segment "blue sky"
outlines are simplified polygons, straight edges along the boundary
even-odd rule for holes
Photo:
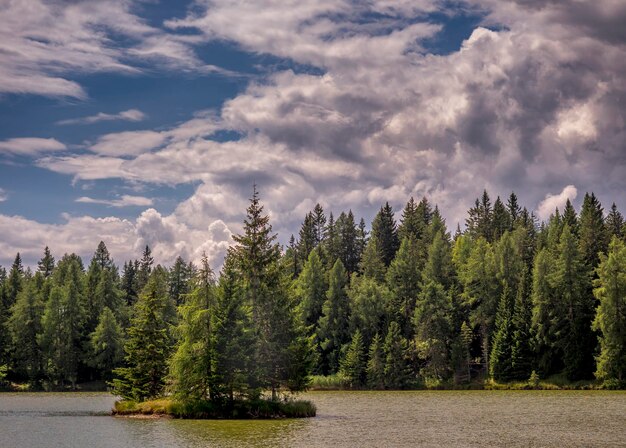
[[[626,149],[623,101],[626,97],[624,56],[626,39],[619,24],[626,8],[612,1],[569,3],[423,0],[362,2],[347,0],[297,1],[260,0],[255,2],[218,0],[138,2],[115,0],[73,2],[28,0],[8,1],[0,16],[6,27],[0,35],[0,135],[0,264],[7,266],[17,250],[32,264],[47,243],[58,255],[71,250],[88,257],[103,238],[118,262],[138,255],[143,244],[151,244],[158,260],[168,263],[177,255],[196,260],[204,250],[218,266],[233,232],[237,232],[253,181],[257,182],[283,242],[296,231],[305,213],[317,202],[336,212],[350,208],[369,221],[383,202],[388,201],[398,210],[410,196],[427,196],[441,207],[451,228],[464,221],[466,210],[485,187],[495,196],[515,190],[525,204],[543,218],[569,198],[579,205],[585,191],[595,191],[607,209],[613,201],[625,208]]]

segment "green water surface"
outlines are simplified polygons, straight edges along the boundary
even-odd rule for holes
[[[143,420],[113,417],[108,414],[115,400],[111,395],[100,393],[0,393],[0,448],[70,447],[83,448],[113,447],[117,448],[174,447],[416,447],[420,446],[463,447],[626,447],[626,392],[582,391],[408,391],[404,392],[313,392],[303,395],[317,404],[318,416],[310,419],[241,421],[159,420]]]

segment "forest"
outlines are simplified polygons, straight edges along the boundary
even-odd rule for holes
[[[220,272],[215,274],[205,255],[197,265],[179,257],[171,267],[155,265],[149,246],[138,260],[125,261],[120,270],[101,241],[87,266],[77,254],[65,254],[57,261],[46,247],[36,269],[25,268],[18,253],[10,269],[0,268],[0,385],[6,389],[20,385],[31,390],[65,390],[87,382],[107,383],[118,396],[140,401],[169,394],[188,399],[233,400],[239,397],[258,397],[267,392],[275,400],[282,392],[305,390],[313,377],[341,377],[346,388],[395,389],[456,386],[488,380],[503,382],[558,376],[569,381],[588,381],[608,389],[626,386],[626,224],[615,203],[606,214],[595,194],[586,194],[579,213],[569,202],[543,223],[519,204],[516,194],[493,202],[486,190],[468,210],[465,229],[450,233],[438,207],[424,198],[417,202],[412,197],[400,212],[385,203],[369,227],[349,210],[336,216],[318,204],[305,216],[298,235],[285,247],[279,244],[255,186],[241,234],[234,236]]]

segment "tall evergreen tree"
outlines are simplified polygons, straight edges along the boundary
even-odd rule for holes
[[[31,281],[26,280],[23,288],[19,290],[16,300],[11,309],[11,315],[8,321],[8,328],[11,335],[13,356],[18,372],[26,378],[30,384],[36,387],[40,385],[42,378],[42,356],[38,340],[42,330],[41,325],[41,320],[43,312],[43,304]]]
[[[372,226],[372,237],[375,237],[378,241],[380,245],[385,266],[389,266],[394,258],[397,250],[399,249],[400,243],[398,236],[397,226],[394,217],[393,209],[387,202],[379,211],[373,221]]]
[[[325,277],[325,271],[319,255],[319,249],[316,248],[311,252],[302,272],[296,281],[295,291],[300,303],[299,306],[304,325],[311,329],[315,326],[322,315],[322,308],[325,300],[327,288]]]
[[[505,284],[501,296],[496,317],[494,336],[491,352],[490,374],[494,379],[498,380],[509,381],[512,377],[512,362],[513,339],[512,312],[514,305],[511,288],[508,284]]]
[[[382,251],[377,238],[373,237],[369,239],[369,240],[362,255],[359,266],[359,270],[361,271],[363,276],[373,279],[380,283],[384,282],[386,269],[382,257]]]
[[[565,224],[561,237],[553,280],[559,305],[561,318],[556,330],[559,335],[557,343],[563,350],[563,359],[567,376],[573,380],[590,378],[595,368],[593,354],[597,343],[597,339],[591,329],[594,312],[594,298],[586,295],[586,285],[590,280],[590,273],[586,267],[578,248],[575,237],[570,231],[569,225]]]
[[[622,215],[617,208],[616,204],[613,202],[611,209],[606,217],[605,224],[607,231],[609,237],[615,236],[622,239],[626,236],[626,229],[624,219]]]
[[[46,279],[51,276],[55,266],[55,259],[51,254],[50,250],[47,245],[44,250],[44,255],[38,263],[38,269]]]
[[[353,274],[348,294],[350,301],[350,326],[354,331],[359,330],[362,336],[365,346],[369,346],[375,335],[384,333],[388,316],[387,311],[391,297],[391,294],[385,285],[369,277],[364,276],[360,277]]]
[[[336,222],[336,229],[338,237],[339,247],[338,245],[339,251],[338,256],[345,268],[349,274],[357,271],[360,257],[358,235],[358,230],[355,223],[354,216],[351,210],[346,214],[342,212]]]
[[[90,336],[90,340],[91,356],[89,360],[90,364],[98,370],[102,378],[110,381],[112,376],[112,370],[119,367],[124,355],[124,345],[122,329],[118,323],[114,314],[107,305],[105,306],[99,318],[98,324],[95,330]]]
[[[15,304],[18,295],[23,287],[24,271],[20,254],[18,252],[15,258],[5,283],[6,293],[5,291],[4,298],[5,302],[4,305],[5,309],[10,309]]]
[[[600,331],[600,352],[597,358],[597,368],[595,374],[597,378],[604,381],[608,384],[612,381],[616,383],[612,386],[623,387],[626,382],[626,245],[614,235],[607,254],[600,254],[600,262],[597,269],[598,279],[594,282],[596,287],[594,293],[599,303],[593,325],[594,329]]]
[[[512,230],[516,224],[521,213],[521,209],[518,203],[517,195],[512,191],[507,202],[507,210],[509,214],[511,226],[509,230]]]
[[[349,304],[346,292],[347,274],[341,260],[337,260],[329,274],[329,286],[326,295],[326,299],[323,305],[322,316],[319,322],[318,335],[321,341],[323,369],[324,373],[333,373],[337,372],[339,367],[340,353],[342,346],[349,341],[350,337],[349,330]]]
[[[368,360],[366,368],[367,384],[369,388],[382,390],[385,386],[385,360],[383,352],[383,343],[379,334],[377,333],[374,337],[370,346],[368,356]]]
[[[411,337],[413,333],[413,329],[411,322],[415,308],[415,302],[420,291],[421,275],[415,262],[415,260],[418,256],[416,241],[411,237],[403,240],[395,258],[389,267],[386,277],[388,286],[392,294],[389,313],[391,317],[400,327],[402,335],[407,338]]]
[[[350,388],[359,388],[364,385],[366,378],[366,374],[367,360],[362,336],[360,331],[357,329],[353,335],[350,344],[347,349],[345,356],[341,362],[340,371],[347,380]]]
[[[326,235],[326,224],[327,220],[322,206],[317,202],[312,213],[315,232],[315,240],[316,246],[321,244],[324,240]]]
[[[589,268],[595,269],[599,261],[599,256],[600,252],[606,252],[609,241],[609,236],[606,231],[604,219],[603,209],[599,201],[593,193],[589,194],[585,194],[579,220],[579,236],[578,240],[581,253],[585,262]],[[591,294],[591,285],[588,286],[589,294]]]
[[[494,204],[493,209],[492,223],[493,235],[493,241],[498,241],[502,236],[505,232],[512,228],[512,218],[507,209],[504,205],[499,196],[498,196]]]
[[[406,339],[402,336],[400,327],[396,322],[392,321],[389,326],[386,338],[384,343],[383,350],[385,358],[384,371],[384,378],[385,386],[390,389],[401,389],[406,387],[410,379],[410,373],[407,358],[408,344]]]
[[[193,274],[193,265],[184,261],[182,257],[178,256],[176,259],[173,266],[169,269],[169,289],[170,301],[178,306],[184,301],[184,297],[191,291],[191,285]]]
[[[147,244],[142,254],[142,257],[138,264],[136,271],[137,280],[136,281],[137,292],[139,295],[147,283],[151,274],[154,261],[150,247]]]
[[[112,383],[115,393],[125,398],[139,401],[160,396],[163,393],[167,371],[167,361],[170,351],[171,341],[165,316],[167,305],[167,289],[163,276],[156,272],[150,277],[135,306],[135,313],[128,331],[128,338],[124,346],[125,356],[125,366],[114,370],[115,378]]]
[[[232,250],[237,263],[245,296],[252,309],[253,322],[257,337],[255,360],[258,367],[258,382],[260,387],[269,387],[272,392],[272,398],[276,399],[278,390],[282,385],[294,390],[306,388],[311,365],[310,350],[310,340],[304,336],[304,328],[297,323],[295,304],[288,291],[290,281],[280,269],[280,248],[275,242],[276,237],[269,222],[269,217],[265,215],[255,186],[244,223],[244,234],[232,236],[237,244]]]

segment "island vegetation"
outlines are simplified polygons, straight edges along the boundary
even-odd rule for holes
[[[117,414],[142,413],[166,414],[179,417],[238,418],[315,415],[314,404],[295,400],[293,395],[310,387],[325,389],[506,388],[623,388],[626,384],[626,225],[615,204],[607,214],[594,194],[586,194],[579,214],[569,202],[543,222],[521,205],[513,192],[505,202],[498,197],[493,204],[486,190],[468,211],[465,229],[450,233],[439,209],[424,198],[418,202],[410,198],[397,222],[391,205],[383,205],[369,228],[350,211],[335,216],[318,204],[305,217],[297,237],[292,236],[287,247],[280,246],[255,188],[240,235],[236,235],[217,276],[204,255],[198,266],[179,257],[170,268],[154,264],[149,246],[139,260],[125,262],[120,272],[102,241],[86,269],[78,254],[65,254],[57,263],[47,247],[35,271],[23,266],[19,253],[8,271],[0,268],[0,385],[4,388],[67,390],[92,384],[107,385],[123,399],[115,408]]]

